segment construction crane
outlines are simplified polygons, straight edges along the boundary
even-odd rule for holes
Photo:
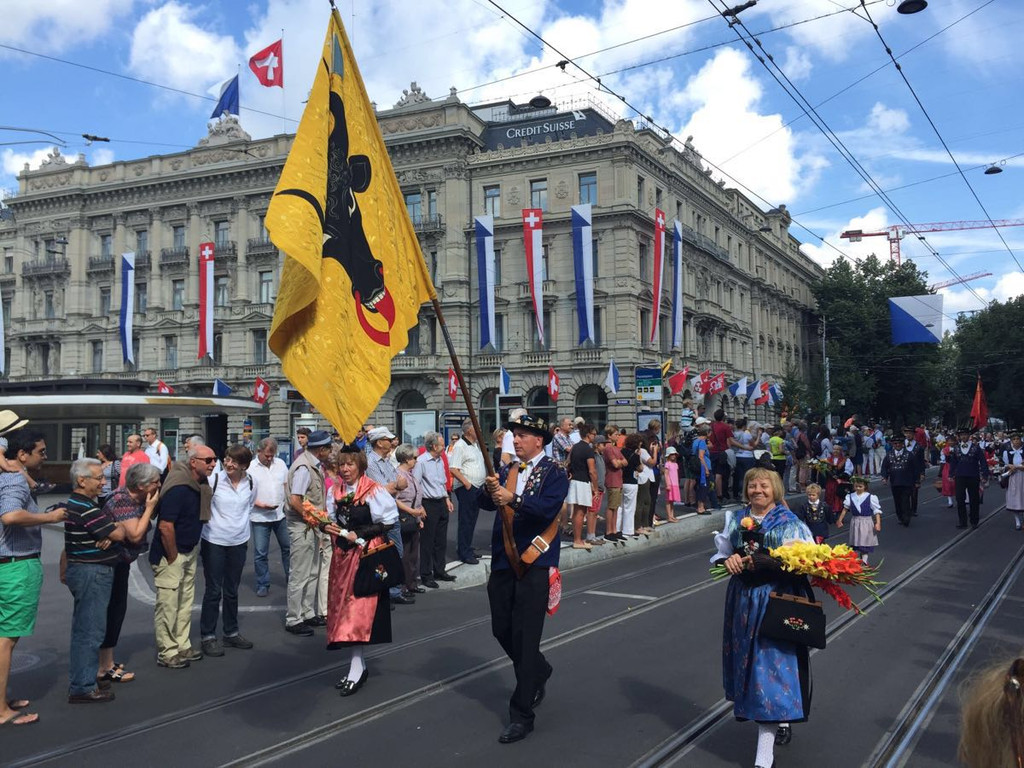
[[[962,284],[985,277],[992,276],[992,272],[978,272],[959,278],[955,278],[930,285],[929,290],[934,292],[940,289],[956,285]]]
[[[893,225],[881,231],[867,232],[860,230],[848,230],[842,233],[839,237],[855,242],[860,242],[863,237],[886,236],[890,245],[890,257],[896,260],[897,264],[901,264],[900,241],[905,235],[915,235],[921,240],[925,239],[921,233],[928,232],[972,230],[1020,226],[1024,226],[1024,219],[1003,220],[963,221],[942,222],[906,225]]]

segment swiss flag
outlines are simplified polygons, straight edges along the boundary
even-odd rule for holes
[[[549,396],[552,401],[557,401],[560,389],[560,380],[553,368],[549,366],[548,379],[548,392]]]
[[[448,394],[452,401],[456,401],[459,389],[458,384],[458,380],[453,369],[449,367],[448,372]]]
[[[754,401],[754,405],[765,405],[769,403],[770,396],[769,393],[769,385],[767,381],[762,381],[760,384],[760,395]]]
[[[174,394],[174,389],[163,381],[158,379],[157,385],[158,389],[158,393],[163,394]]]
[[[266,87],[278,86],[283,88],[283,40],[278,40],[252,56],[249,61],[249,66],[261,84]]]
[[[726,386],[725,373],[722,372],[708,381],[705,390],[707,394],[712,395],[724,391]]]
[[[689,370],[688,366],[681,371],[668,378],[668,382],[671,395],[676,395],[683,391],[686,385]]]
[[[259,404],[264,404],[266,403],[270,393],[270,388],[267,382],[257,375],[255,382],[253,400]]]

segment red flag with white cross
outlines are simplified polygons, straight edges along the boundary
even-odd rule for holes
[[[453,402],[457,399],[458,391],[459,390],[457,377],[453,369],[449,367],[448,372],[448,383],[447,387],[449,396]]]
[[[158,379],[157,385],[158,393],[163,394],[174,394],[174,389],[163,381]]]
[[[549,366],[548,379],[548,392],[549,396],[552,401],[557,401],[560,389],[560,380],[553,368]]]
[[[283,88],[283,39],[280,39],[253,55],[249,61],[249,67],[263,86],[268,87],[278,86]]]
[[[270,393],[270,388],[268,383],[260,377],[257,376],[255,381],[253,399],[257,404],[264,404],[266,403]]]

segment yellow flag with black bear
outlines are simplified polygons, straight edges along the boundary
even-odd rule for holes
[[[305,398],[324,415],[345,439],[352,439],[390,384],[390,360],[408,345],[408,329],[416,325],[421,304],[436,296],[381,134],[337,10],[333,10],[314,84],[265,220],[272,241],[286,256],[268,345],[281,360],[284,374]]]

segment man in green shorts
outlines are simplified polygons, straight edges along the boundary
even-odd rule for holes
[[[30,703],[23,700],[8,700],[6,694],[14,647],[20,638],[33,634],[43,576],[43,570],[40,557],[42,533],[39,525],[63,522],[67,510],[62,508],[40,514],[23,471],[0,472],[0,695],[0,728],[6,725],[27,725],[38,721],[39,715],[21,711]],[[10,463],[27,472],[38,470],[46,460],[46,446],[43,434],[35,431],[23,430],[8,436],[9,447],[6,455]]]

